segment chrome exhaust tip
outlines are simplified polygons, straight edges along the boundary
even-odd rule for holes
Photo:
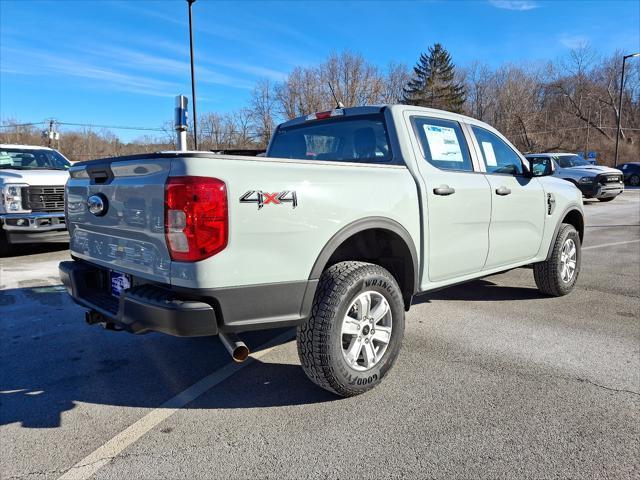
[[[243,362],[249,357],[250,351],[246,344],[237,337],[237,335],[230,333],[219,332],[218,334],[223,345],[231,356],[233,360],[239,363]]]

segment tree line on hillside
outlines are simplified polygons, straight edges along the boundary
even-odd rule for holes
[[[602,56],[588,46],[577,48],[560,60],[537,65],[507,64],[494,69],[478,61],[464,68],[456,67],[443,45],[435,44],[421,55],[412,71],[403,64],[391,63],[382,70],[361,55],[347,51],[330,55],[325,61],[315,66],[297,67],[281,83],[266,79],[258,81],[246,106],[229,113],[208,112],[198,117],[198,143],[201,150],[245,149],[264,148],[278,123],[302,115],[333,108],[337,105],[334,96],[347,107],[369,104],[405,103],[459,112],[489,123],[503,133],[523,152],[548,151],[597,151],[602,162],[612,164],[615,142],[622,55],[618,51],[609,56]],[[153,151],[173,148],[174,134],[170,122],[166,122],[160,132],[142,137],[133,142],[123,143],[109,130],[96,131],[89,129],[64,133],[60,142],[60,150],[73,160]],[[620,156],[621,162],[640,159],[640,61],[627,64],[623,94]],[[39,128],[4,121],[11,126],[0,129],[0,142],[42,144]]]

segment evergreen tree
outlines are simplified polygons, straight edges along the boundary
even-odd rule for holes
[[[464,85],[455,81],[455,68],[451,61],[450,55],[441,44],[437,43],[428,48],[428,54],[422,53],[414,69],[414,76],[403,90],[403,103],[412,105],[421,106],[445,110],[453,112],[461,112],[465,99],[466,94]]]

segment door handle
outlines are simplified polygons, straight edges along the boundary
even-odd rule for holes
[[[497,195],[504,196],[511,194],[511,190],[508,188],[504,186],[497,188],[496,191],[495,191]]]
[[[451,195],[455,193],[455,189],[452,187],[447,186],[449,185],[443,185],[441,186],[433,189],[433,193],[436,195],[445,196]]]

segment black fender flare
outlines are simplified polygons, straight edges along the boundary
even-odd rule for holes
[[[419,288],[420,268],[417,251],[413,239],[407,230],[398,222],[386,217],[366,217],[352,222],[344,226],[330,238],[317,257],[309,276],[309,280],[315,280],[319,279],[327,263],[333,254],[344,241],[356,234],[362,231],[376,229],[389,231],[395,234],[403,240],[407,247],[411,255],[411,259],[413,266],[413,282],[412,295],[416,293]]]

